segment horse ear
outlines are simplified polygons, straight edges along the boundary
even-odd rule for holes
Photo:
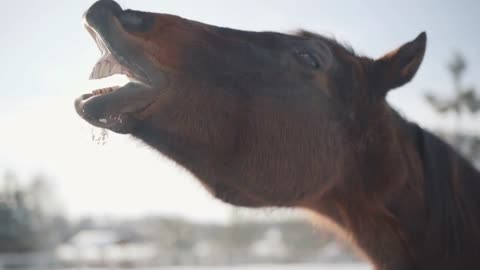
[[[371,78],[375,87],[375,91],[380,91],[383,96],[390,90],[402,86],[411,80],[414,76],[419,68],[424,56],[426,48],[427,37],[425,32],[423,32],[415,39],[407,43],[395,50],[388,53],[382,57],[374,61]]]

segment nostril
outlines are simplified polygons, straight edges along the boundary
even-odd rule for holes
[[[127,30],[134,31],[147,31],[148,29],[152,24],[153,18],[146,13],[137,11],[130,10],[126,10],[119,15],[119,19],[122,24]]]
[[[137,12],[129,11],[124,11],[120,16],[120,20],[125,24],[134,26],[138,26],[142,25],[143,21],[142,15]]]

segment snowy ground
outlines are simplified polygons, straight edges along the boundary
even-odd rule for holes
[[[256,265],[248,266],[226,267],[194,267],[196,266],[188,267],[167,267],[157,268],[160,270],[370,270],[373,268],[368,265],[364,264],[315,264],[311,265]],[[108,270],[106,269],[83,269],[86,270]],[[138,269],[141,270],[157,270],[157,269]],[[109,270],[114,270],[110,268]]]
[[[285,265],[272,265],[268,266],[264,265],[260,266],[244,266],[224,268],[220,267],[216,268],[201,268],[197,267],[179,268],[162,268],[162,270],[368,270],[373,269],[367,265],[353,264],[323,264],[321,265],[293,265],[289,266]]]

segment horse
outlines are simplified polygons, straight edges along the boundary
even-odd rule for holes
[[[331,229],[349,239],[354,247],[379,270],[433,269],[480,269],[480,195],[480,173],[465,159],[445,142],[416,124],[405,119],[388,104],[385,97],[391,90],[402,86],[412,80],[421,64],[426,50],[427,37],[425,32],[394,50],[377,59],[361,56],[333,39],[304,30],[291,34],[272,32],[249,32],[210,25],[171,15],[123,9],[113,0],[102,0],[95,3],[84,15],[85,26],[104,54],[90,76],[95,79],[115,74],[126,74],[131,80],[126,86],[101,89],[80,96],[74,103],[77,113],[92,125],[137,138],[191,172],[215,198],[236,206],[251,207],[284,207],[305,209],[331,224]]]

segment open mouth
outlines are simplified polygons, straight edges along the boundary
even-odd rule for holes
[[[154,94],[149,78],[144,71],[141,66],[129,60],[137,60],[131,49],[127,49],[128,43],[122,39],[122,34],[118,34],[121,27],[114,14],[120,7],[114,2],[103,1],[103,5],[110,4],[110,6],[102,6],[92,7],[90,11],[85,14],[84,21],[85,27],[96,43],[102,55],[100,59],[94,66],[89,79],[93,88],[87,93],[82,95],[75,100],[75,108],[78,114],[92,125],[122,133],[128,133],[126,124],[133,114],[147,107],[153,102]],[[105,10],[110,11],[110,15]]]
[[[149,85],[145,77],[140,75],[136,75],[132,70],[128,68],[117,59],[119,58],[125,61],[123,58],[115,56],[114,54],[107,46],[100,35],[93,28],[86,24],[85,27],[95,41],[102,55],[94,67],[90,75],[89,79],[93,88],[90,93],[82,96],[81,102],[87,102],[91,99],[114,92],[123,87],[129,83],[142,85],[148,87]]]
[[[117,56],[109,49],[99,34],[91,27],[87,25],[85,26],[95,41],[102,54],[101,58],[94,67],[89,77],[90,83],[94,87],[90,92],[79,97],[75,102],[75,107],[78,114],[92,124],[99,127],[112,129],[115,126],[123,123],[124,114],[131,112],[124,108],[120,108],[118,103],[114,107],[115,94],[121,90],[127,88],[132,90],[139,87],[149,87],[142,76],[136,76],[134,72],[121,63]],[[119,110],[115,110],[116,106]]]

